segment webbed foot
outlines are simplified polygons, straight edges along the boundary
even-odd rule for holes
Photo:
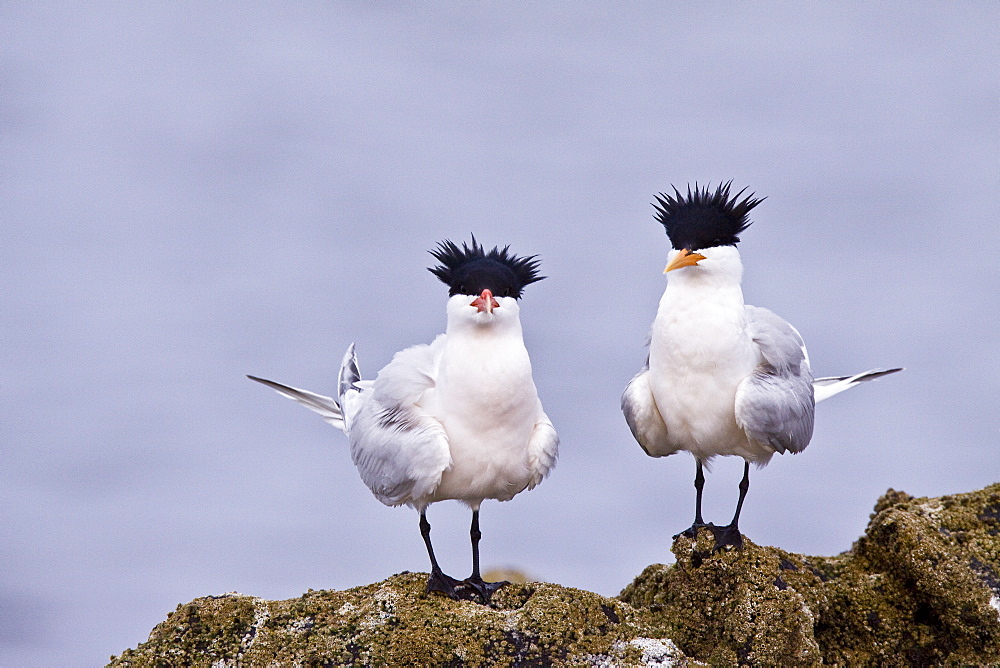
[[[698,530],[702,528],[711,528],[714,532],[714,524],[701,522],[696,521],[688,528],[677,534],[673,535],[673,540],[677,540],[680,536],[684,536],[693,540],[696,540]]]
[[[457,600],[467,600],[486,605],[490,603],[493,594],[501,588],[510,584],[508,581],[490,582],[486,582],[480,577],[471,576],[465,580],[457,583],[455,590],[457,595]]]
[[[737,525],[731,524],[726,526],[718,526],[710,525],[709,528],[711,529],[715,539],[715,545],[712,552],[719,552],[724,548],[730,546],[742,551],[743,545],[743,538]]]
[[[428,578],[426,589],[426,593],[437,592],[442,593],[448,596],[454,600],[459,600],[461,595],[457,592],[457,588],[462,585],[462,581],[457,580],[445,574],[439,570],[432,570]]]

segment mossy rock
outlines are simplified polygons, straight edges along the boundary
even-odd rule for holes
[[[656,665],[693,666],[669,640],[650,636],[646,616],[622,602],[584,591],[545,583],[529,583],[501,588],[490,607],[423,593],[427,574],[402,573],[375,584],[343,591],[311,591],[296,599],[275,602],[237,594],[201,598],[181,606],[153,630],[147,642],[112,659],[111,666],[157,667],[178,666],[324,666],[347,665],[384,666],[424,665],[433,666]]]
[[[820,580],[800,558],[773,548],[761,547],[744,538],[744,549],[712,553],[714,539],[710,531],[702,530],[695,541],[681,536],[675,542],[676,565],[650,565],[622,593],[620,598],[637,608],[651,611],[661,625],[659,631],[670,637],[691,656],[718,665],[807,665],[819,663],[822,655],[813,633],[813,619],[800,588],[814,587]]]
[[[879,500],[864,536],[847,552],[836,557],[806,557],[745,541],[745,550],[712,554],[711,532],[701,531],[696,542],[682,537],[674,543],[675,564],[650,566],[622,592],[621,599],[654,615],[659,633],[674,640],[680,649],[693,658],[723,665],[939,665],[945,663],[988,665],[1000,663],[1000,487],[1000,483],[974,493],[934,498],[916,498],[891,490]]]
[[[977,492],[936,498],[917,498],[892,490],[879,499],[865,533],[848,552],[832,557],[807,557],[745,541],[744,549],[712,553],[713,537],[705,530],[694,540],[683,537],[674,542],[675,565],[651,565],[615,599],[549,583],[524,583],[501,588],[489,606],[424,593],[425,574],[403,573],[374,584],[343,591],[313,591],[287,601],[270,601],[237,594],[200,598],[181,606],[153,630],[148,641],[112,659],[111,666],[246,666],[419,665],[468,666],[595,665],[599,666],[690,665],[832,665],[858,666],[1000,665],[1000,483]]]

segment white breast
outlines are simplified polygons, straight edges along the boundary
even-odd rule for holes
[[[759,351],[747,332],[746,313],[738,280],[719,280],[694,274],[700,266],[676,272],[688,272],[688,276],[678,276],[669,283],[661,300],[651,333],[650,352],[650,385],[653,396],[667,429],[670,449],[688,450],[698,458],[707,460],[716,455],[755,456],[757,448],[753,447],[735,420],[735,397],[738,384],[752,373],[759,361]]]
[[[429,396],[426,408],[442,423],[448,437],[452,463],[442,476],[440,485],[435,492],[435,500],[460,499],[476,505],[486,498],[508,500],[527,486],[534,474],[529,465],[528,444],[536,423],[543,414],[532,378],[530,361],[518,328],[506,330],[458,331],[450,333],[441,359],[433,398]]]

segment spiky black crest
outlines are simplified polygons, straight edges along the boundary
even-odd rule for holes
[[[655,217],[665,228],[674,249],[696,250],[718,246],[735,245],[740,241],[737,235],[751,224],[748,217],[749,212],[766,198],[754,198],[754,192],[739,201],[747,187],[741,190],[730,199],[731,180],[718,186],[714,193],[710,192],[710,185],[700,189],[696,182],[693,193],[689,184],[686,198],[674,187],[674,196],[660,193],[654,206],[656,210]]]
[[[524,287],[546,277],[538,275],[539,260],[534,256],[518,257],[510,253],[508,246],[487,251],[472,236],[471,246],[463,242],[461,247],[449,240],[439,242],[438,247],[430,252],[441,264],[428,270],[450,287],[449,295],[479,295],[485,289],[489,289],[495,296],[520,298]]]

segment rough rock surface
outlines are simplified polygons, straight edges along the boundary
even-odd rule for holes
[[[720,665],[879,665],[1000,664],[1000,483],[974,493],[933,498],[916,498],[891,490],[878,501],[867,530],[850,551],[834,557],[807,557],[745,541],[745,550],[711,554],[712,535],[704,530],[695,542],[684,537],[674,543],[675,565],[651,565],[615,599],[547,583],[516,584],[498,591],[490,607],[423,594],[424,574],[403,573],[375,584],[344,591],[313,591],[287,601],[271,601],[235,594],[203,598],[181,605],[153,630],[148,641],[112,659],[112,666],[139,666],[520,665],[698,665],[699,661]]]
[[[974,493],[933,498],[916,498],[891,490],[879,500],[866,531],[850,551],[835,557],[805,557],[745,541],[745,550],[711,555],[712,537],[704,530],[696,542],[683,538],[674,543],[675,565],[650,565],[619,597],[638,609],[651,611],[662,626],[658,631],[670,638],[689,656],[716,664],[797,665],[819,664],[924,666],[946,663],[988,665],[1000,663],[1000,483]]]
[[[311,591],[296,599],[275,602],[237,594],[202,598],[181,606],[153,630],[149,641],[111,661],[113,666],[293,666],[371,665],[375,666],[438,665],[689,665],[670,640],[646,637],[644,616],[624,603],[588,592],[546,583],[530,583],[502,588],[494,597],[492,607],[423,593],[426,573],[402,573],[375,584],[343,591]]]

